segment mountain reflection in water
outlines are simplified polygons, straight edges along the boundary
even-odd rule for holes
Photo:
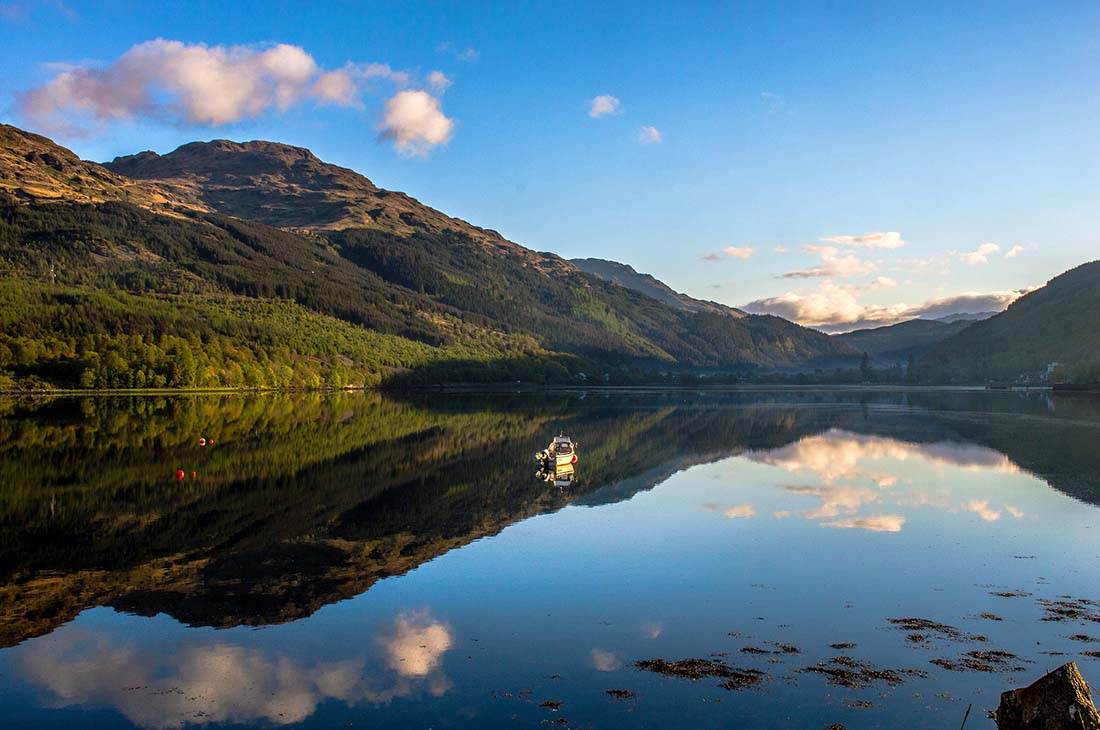
[[[175,727],[189,723],[303,723],[328,701],[352,707],[445,697],[461,674],[447,667],[447,656],[474,662],[449,621],[427,603],[413,600],[317,651],[293,651],[197,629],[276,625],[297,621],[530,517],[574,506],[622,505],[685,470],[722,483],[733,473],[747,488],[699,488],[692,525],[710,517],[748,525],[763,520],[888,538],[938,514],[968,516],[989,527],[1040,520],[1036,478],[1088,505],[1100,504],[1100,408],[1095,400],[961,392],[751,392],[414,396],[401,399],[374,393],[61,399],[2,403],[0,431],[0,647],[16,647],[6,657],[41,694],[42,708],[110,707],[139,727]],[[531,454],[564,431],[585,448],[567,489],[554,488],[555,478],[533,480]],[[125,623],[174,621],[155,642],[99,629],[91,618],[62,626],[95,606],[126,612]],[[594,640],[581,651],[589,670],[616,677],[638,657]],[[639,619],[633,641],[659,641],[669,622]],[[199,437],[214,438],[215,446],[199,446]]]

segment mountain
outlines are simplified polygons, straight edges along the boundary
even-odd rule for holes
[[[935,346],[920,363],[921,378],[949,382],[1028,381],[1034,382],[1045,379],[1050,363],[1059,363],[1053,377],[1080,382],[1100,382],[1100,260],[1076,267],[1050,280],[1046,285],[1019,298],[1003,312],[983,321],[977,322]]]
[[[277,227],[316,230],[338,230],[350,228],[370,228],[409,236],[419,231],[460,233],[489,246],[518,249],[495,232],[481,229],[460,219],[449,217],[400,192],[381,189],[368,179],[352,170],[323,162],[306,149],[267,141],[236,142],[218,140],[188,143],[163,156],[151,151],[116,158],[102,167],[130,179],[156,183],[158,187],[172,191],[179,198],[224,214]]]
[[[950,321],[915,319],[893,325],[852,331],[833,337],[860,352],[866,352],[876,364],[894,365],[907,362],[911,356],[917,359],[938,343],[967,328],[973,321],[966,319],[958,319]]]
[[[490,231],[441,213],[402,193],[386,191],[355,172],[323,162],[304,149],[267,141],[190,143],[167,155],[145,152],[101,165],[84,161],[43,137],[4,126],[0,162],[0,302],[0,388],[23,382],[109,387],[191,386],[222,387],[498,380],[577,382],[583,373],[606,372],[609,378],[670,368],[790,368],[854,354],[843,343],[776,317],[740,314],[724,308],[689,311],[593,276],[556,255],[532,251]]]
[[[961,312],[934,319],[938,322],[949,323],[960,321],[978,321],[990,318],[999,313],[998,311],[986,311],[982,312]]]
[[[111,172],[102,166],[84,161],[69,150],[55,144],[47,138],[4,124],[0,124],[0,194],[6,194],[26,203],[61,201],[80,203],[126,202],[146,208],[167,211],[174,206],[192,207],[191,202],[178,199],[169,191],[156,184],[138,182]]]
[[[684,294],[677,292],[663,282],[648,274],[639,273],[629,265],[613,261],[596,258],[576,258],[569,261],[581,270],[605,280],[640,293],[678,309],[689,312],[709,312],[723,314],[739,318],[747,315],[743,311],[713,302],[695,299]]]

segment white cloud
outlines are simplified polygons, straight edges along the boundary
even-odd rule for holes
[[[439,621],[433,621],[426,611],[400,615],[395,623],[392,634],[381,640],[386,652],[388,666],[400,675],[407,677],[424,677],[438,670],[444,654],[451,648],[453,642],[449,627]]]
[[[442,72],[443,71],[435,70],[428,74],[427,81],[431,87],[438,92],[441,92],[449,88],[454,82]]]
[[[987,292],[968,292],[929,300],[917,305],[908,305],[902,302],[891,304],[867,304],[859,299],[865,292],[886,288],[886,283],[877,279],[869,285],[841,285],[827,279],[812,291],[789,291],[781,295],[756,300],[744,305],[741,309],[758,314],[774,314],[807,326],[830,332],[839,332],[866,327],[884,326],[916,318],[935,319],[953,314],[1000,311],[1031,289]]]
[[[779,253],[786,253],[788,250],[786,246],[780,245],[778,245],[773,248],[774,252]]]
[[[879,276],[872,280],[872,281],[866,288],[871,291],[893,288],[897,286],[897,281],[891,277],[883,276]]]
[[[746,260],[752,257],[755,251],[752,247],[727,246],[719,251],[707,253],[702,256],[703,259],[709,261],[719,261],[728,258],[734,258],[742,260]]]
[[[386,102],[384,115],[380,127],[382,136],[393,141],[399,152],[408,155],[424,156],[434,147],[449,141],[453,133],[454,121],[442,112],[439,100],[424,90],[404,90],[397,93]]]
[[[961,253],[960,258],[964,261],[972,265],[984,264],[988,262],[988,257],[999,252],[1001,247],[993,243],[982,243],[978,248],[973,251]]]
[[[589,103],[589,116],[593,118],[599,118],[611,114],[618,113],[621,105],[620,101],[617,97],[610,95],[600,95],[593,98]]]
[[[842,251],[834,246],[827,246],[807,245],[804,250],[819,256],[822,262],[819,266],[787,272],[782,275],[783,278],[851,277],[856,276],[862,276],[876,271],[878,267],[875,263],[860,259],[853,251]]]
[[[134,45],[113,63],[101,67],[86,63],[60,69],[48,83],[21,94],[20,107],[23,114],[44,128],[77,131],[82,124],[147,117],[172,123],[217,126],[288,109],[309,99],[315,103],[357,106],[363,85],[372,80],[384,79],[403,86],[409,76],[384,64],[348,64],[339,69],[325,70],[301,47],[289,44],[228,46],[184,43],[160,38]]]
[[[640,128],[638,135],[638,140],[640,144],[655,144],[663,141],[663,133],[655,127],[651,126],[644,126]]]
[[[1026,514],[1020,509],[1012,505],[1006,505],[1005,508],[1014,518],[1019,519],[1023,518]]]
[[[621,668],[623,663],[621,658],[616,653],[597,648],[591,649],[591,659],[594,668],[602,672],[610,672]]]
[[[898,249],[905,245],[900,233],[893,231],[876,231],[855,235],[836,235],[823,237],[818,240],[846,247],[857,247],[881,249]]]
[[[756,516],[756,510],[754,506],[750,504],[743,504],[730,507],[724,511],[724,516],[729,519],[748,518]]]
[[[853,517],[843,518],[823,523],[824,525],[837,528],[862,529],[877,532],[900,532],[907,520],[904,516],[896,514],[884,514],[862,517]]]
[[[1026,250],[1024,246],[1018,245],[1014,245],[1006,252],[1005,257],[1008,258],[1015,258],[1021,253]]]

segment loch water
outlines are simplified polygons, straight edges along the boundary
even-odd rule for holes
[[[1100,685],[1100,398],[966,390],[801,390],[599,392],[206,394],[0,401],[0,717],[5,728],[356,727],[600,727],[938,728],[987,726],[1000,694],[1073,659],[1093,686]],[[578,458],[567,484],[545,479],[532,456],[560,433],[577,442]]]

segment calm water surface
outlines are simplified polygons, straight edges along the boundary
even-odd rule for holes
[[[1100,680],[1100,400],[1005,392],[800,392],[384,396],[373,394],[95,398],[0,403],[0,714],[6,727],[176,728],[185,726],[418,727],[825,727],[957,727],[971,705],[967,727],[988,727],[999,694],[1073,658],[1095,686]],[[536,478],[532,454],[561,431],[580,443],[575,483],[562,489]],[[718,672],[748,678],[748,688],[724,689],[724,676],[685,678],[640,669],[636,661],[707,658]]]

